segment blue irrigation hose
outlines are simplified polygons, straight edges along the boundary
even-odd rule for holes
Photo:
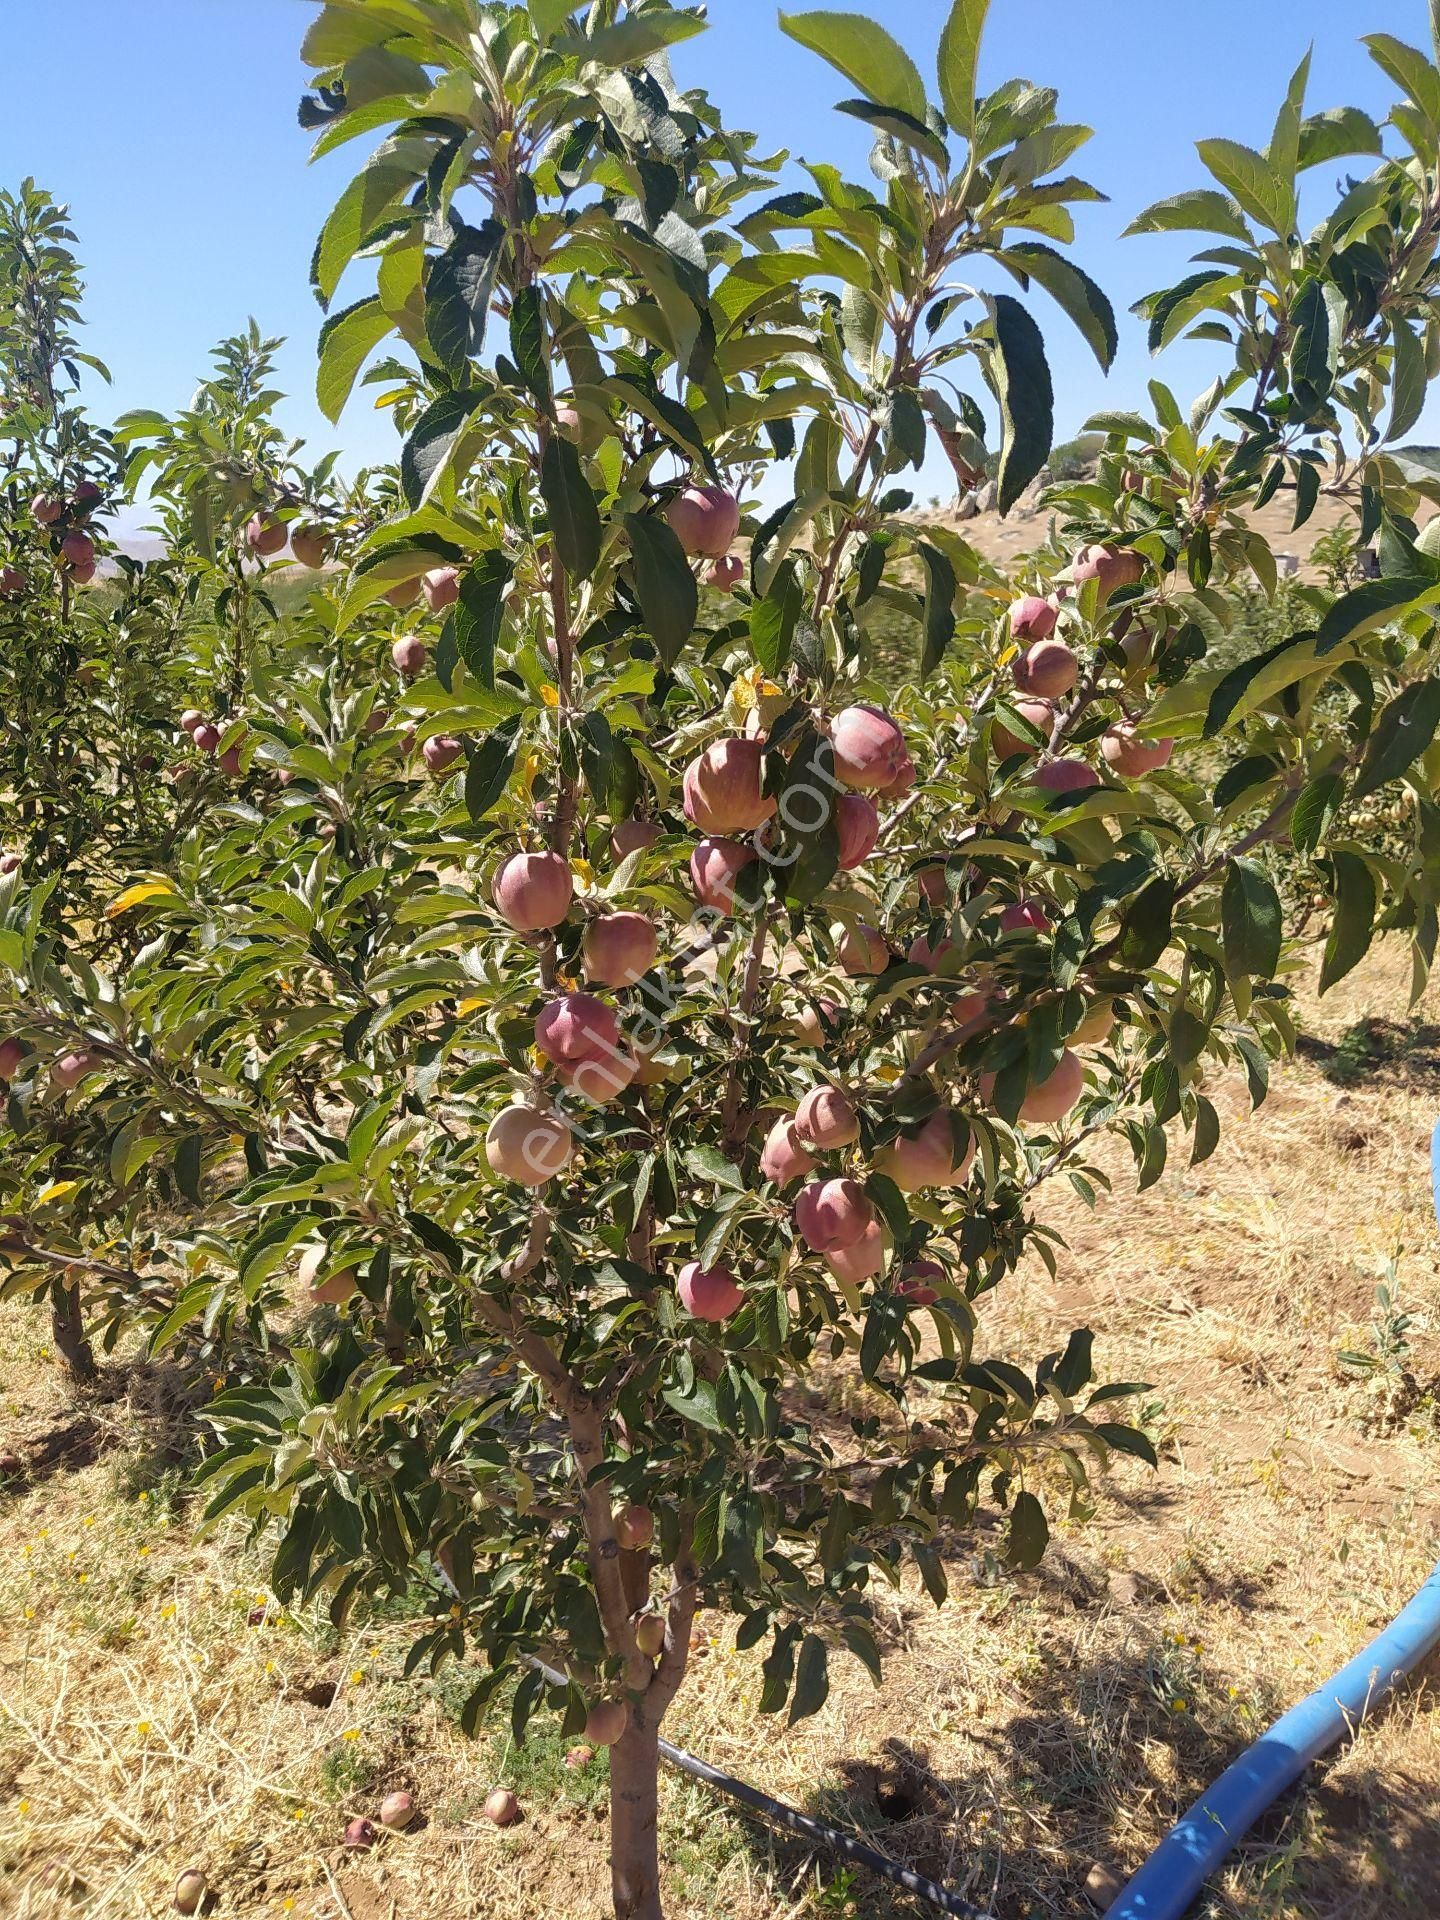
[[[1107,1911],[1107,1920],[1180,1920],[1205,1882],[1264,1811],[1299,1778],[1309,1764],[1357,1726],[1440,1642],[1440,1569],[1440,1564],[1394,1622],[1334,1677],[1280,1719],[1222,1775],[1182,1818]],[[1432,1139],[1432,1173],[1436,1210],[1440,1218],[1440,1127],[1438,1123]]]

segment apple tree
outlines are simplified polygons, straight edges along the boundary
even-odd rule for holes
[[[1277,859],[1308,860],[1334,903],[1327,981],[1353,966],[1379,925],[1408,930],[1422,979],[1435,943],[1435,568],[1414,518],[1434,484],[1422,459],[1384,450],[1412,424],[1429,368],[1436,171],[1431,59],[1385,43],[1400,158],[1358,113],[1307,115],[1297,78],[1266,154],[1205,143],[1220,184],[1150,208],[1140,228],[1226,223],[1202,275],[1145,303],[1155,347],[1193,328],[1223,351],[1216,386],[1189,410],[1156,381],[1147,413],[1106,413],[1098,473],[1051,489],[1055,536],[1009,581],[953,532],[915,519],[912,478],[933,446],[969,485],[992,459],[1004,508],[1042,473],[1054,420],[1037,285],[1108,366],[1118,321],[1067,249],[1088,184],[1063,170],[1085,139],[1043,86],[977,87],[982,5],[956,0],[928,78],[886,29],[854,13],[782,18],[857,91],[840,109],[875,129],[871,186],[815,162],[798,185],[670,67],[703,16],[664,2],[329,0],[306,35],[317,152],[380,135],[319,236],[320,401],[336,417],[359,380],[374,386],[404,434],[397,475],[335,532],[303,607],[264,630],[227,682],[244,736],[244,794],[133,879],[144,942],[104,979],[23,886],[2,901],[6,1012],[22,1089],[82,1058],[64,1097],[110,1149],[128,1254],[87,1268],[90,1311],[225,1380],[207,1407],[206,1517],[274,1529],[276,1591],[345,1613],[383,1594],[430,1594],[411,1668],[472,1660],[471,1727],[504,1689],[517,1731],[542,1707],[610,1750],[613,1901],[620,1920],[658,1920],[658,1732],[685,1680],[696,1608],[725,1608],[763,1660],[765,1712],[814,1713],[838,1649],[880,1674],[871,1592],[914,1576],[941,1603],[957,1536],[1033,1566],[1057,1510],[1084,1517],[1092,1471],[1150,1443],[1115,1414],[1133,1387],[1096,1385],[1090,1333],[1023,1365],[979,1346],[986,1294],[1056,1238],[1035,1209],[1057,1177],[1093,1195],[1097,1135],[1128,1140],[1142,1187],[1160,1178],[1177,1136],[1202,1160],[1219,1137],[1213,1078],[1240,1066],[1257,1101],[1294,1036]],[[1275,649],[1207,667],[1275,566],[1249,516],[1283,487],[1302,516],[1316,486],[1336,488],[1379,539],[1381,573]],[[1346,833],[1347,806],[1398,782],[1411,802],[1414,857],[1380,859]],[[167,422],[126,425],[173,510],[177,552],[196,468]],[[1368,166],[1319,233],[1298,233],[1297,175],[1355,152]],[[262,466],[264,487],[231,506],[264,536],[302,508]],[[54,1254],[19,1193],[8,1251],[18,1283]],[[875,633],[900,620],[915,637],[906,685],[873,677]],[[858,1377],[863,1397],[825,1421],[814,1400]]]

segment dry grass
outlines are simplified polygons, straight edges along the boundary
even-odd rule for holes
[[[1406,1020],[1399,960],[1382,955],[1305,1016],[1311,1043],[1252,1121],[1239,1086],[1220,1090],[1228,1126],[1215,1159],[1136,1198],[1118,1154],[1115,1196],[1090,1213],[1066,1187],[1047,1203],[1069,1240],[1054,1281],[1036,1264],[985,1310],[991,1347],[1031,1356],[1089,1323],[1104,1376],[1158,1382],[1146,1416],[1166,1442],[1160,1475],[1123,1465],[1089,1526],[1066,1530],[1039,1576],[1012,1579],[975,1560],[951,1564],[952,1605],[941,1614],[909,1590],[888,1605],[886,1688],[842,1661],[825,1711],[795,1730],[757,1721],[758,1655],[737,1656],[717,1621],[671,1733],[721,1765],[852,1825],[1005,1917],[1075,1915],[1091,1862],[1132,1870],[1187,1801],[1274,1715],[1330,1673],[1403,1604],[1440,1552],[1439,1447],[1431,1388],[1440,1372],[1440,1260],[1428,1189],[1426,1139],[1440,1100],[1440,1033]],[[191,1546],[155,1376],[114,1374],[121,1397],[71,1404],[57,1383],[35,1315],[10,1309],[0,1321],[0,1438],[27,1457],[29,1481],[0,1502],[0,1912],[27,1917],[161,1914],[180,1866],[202,1864],[225,1916],[298,1915],[304,1920],[428,1920],[431,1915],[603,1920],[603,1780],[564,1772],[553,1737],[514,1753],[502,1731],[471,1747],[453,1729],[458,1680],[426,1687],[397,1678],[410,1633],[400,1619],[347,1635],[278,1613],[242,1544]],[[1440,1715],[1423,1681],[1268,1819],[1199,1910],[1249,1920],[1383,1920],[1433,1914],[1440,1880]],[[812,1920],[821,1914],[895,1920],[920,1908],[777,1841],[674,1775],[663,1802],[671,1920]],[[1402,1376],[1366,1379],[1336,1357],[1370,1344],[1374,1285],[1390,1260],[1401,1304],[1415,1316]],[[362,1858],[340,1850],[342,1825],[393,1784],[417,1793],[427,1825]],[[527,1820],[502,1836],[478,1818],[485,1790],[502,1777],[521,1790]],[[1367,1015],[1383,1017],[1364,1047],[1328,1052]]]

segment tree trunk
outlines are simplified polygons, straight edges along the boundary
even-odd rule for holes
[[[79,1288],[74,1283],[61,1279],[53,1284],[51,1296],[51,1324],[54,1343],[72,1380],[82,1382],[92,1381],[97,1373],[92,1350],[84,1332]]]
[[[622,1739],[611,1750],[611,1858],[613,1902],[616,1920],[664,1920],[660,1895],[658,1853],[658,1728],[643,1717],[643,1710],[631,1707],[631,1723]]]

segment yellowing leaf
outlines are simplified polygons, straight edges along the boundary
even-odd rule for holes
[[[139,882],[127,889],[106,907],[107,917],[116,917],[134,907],[147,901],[174,896],[176,891],[168,881]]]
[[[79,1182],[72,1180],[66,1180],[48,1184],[36,1195],[35,1204],[42,1205],[50,1201],[64,1197],[78,1190]]]
[[[559,696],[558,689],[548,684],[542,688],[542,701],[547,707],[558,708],[559,702]]]
[[[462,1016],[482,1009],[487,1003],[483,997],[471,996],[460,1002],[456,1011]]]

